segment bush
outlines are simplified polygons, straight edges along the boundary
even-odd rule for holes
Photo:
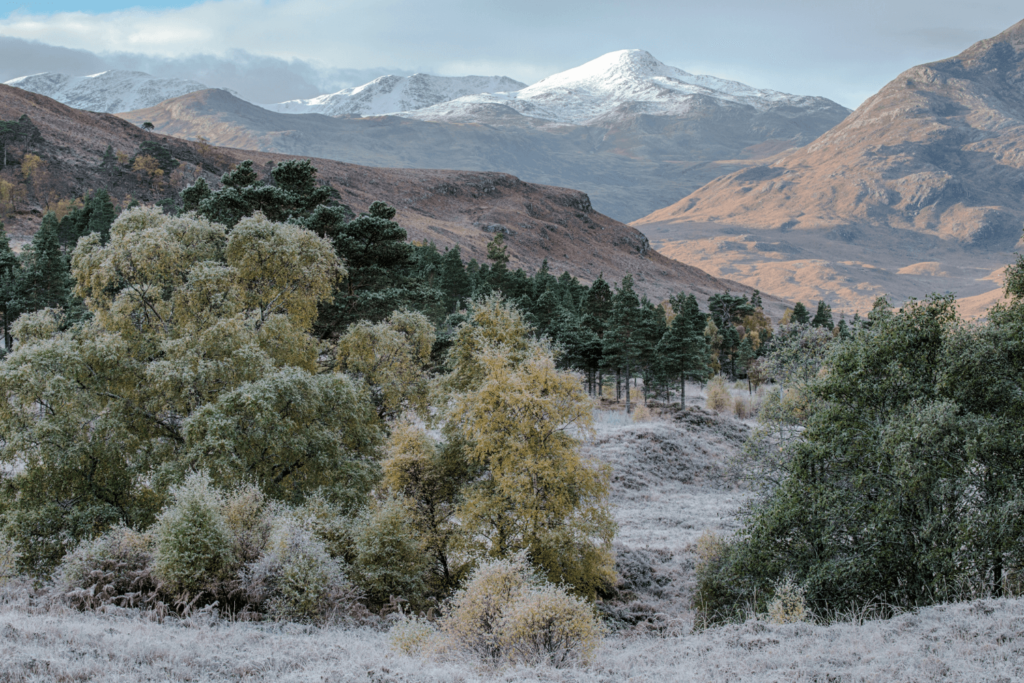
[[[265,497],[258,487],[250,485],[236,490],[224,503],[223,514],[231,535],[233,558],[238,565],[246,564],[256,561],[268,546],[273,524],[273,508],[268,505]]]
[[[353,538],[355,555],[354,566],[357,580],[377,604],[387,604],[392,597],[404,599],[415,606],[421,604],[425,597],[426,587],[425,580],[430,558],[424,551],[422,542],[415,530],[414,522],[404,500],[400,498],[390,498],[382,503],[369,507],[358,517],[353,530]]]
[[[637,404],[633,410],[632,418],[634,422],[640,422],[649,421],[653,415],[651,410],[645,404]]]
[[[447,604],[440,630],[450,648],[465,651],[491,661],[524,664],[548,663],[559,666],[588,661],[600,643],[604,630],[590,606],[584,601],[567,593],[562,587],[544,583],[530,568],[523,552],[510,559],[493,561],[483,564],[474,571],[465,587],[454,595]]]
[[[548,664],[557,667],[589,661],[600,644],[604,630],[589,604],[555,586],[547,585],[534,588],[509,603],[502,615],[499,630],[499,645],[505,658],[518,663],[531,665]]]
[[[316,623],[320,624],[351,620],[365,613],[358,601],[360,595],[345,576],[342,563],[329,555],[323,543],[291,517],[284,516],[278,521],[266,553],[256,562],[245,568],[242,577],[243,590],[251,606],[261,610],[274,619]]]
[[[219,582],[230,578],[236,565],[231,529],[224,511],[225,503],[223,495],[211,486],[208,475],[201,473],[191,475],[182,486],[172,489],[174,503],[162,512],[152,530],[155,544],[153,569],[156,576],[164,585],[165,590],[173,594],[189,593],[195,596],[202,592],[217,592]]]
[[[150,537],[119,525],[98,538],[82,542],[75,550],[64,557],[56,572],[54,579],[54,592],[58,598],[79,609],[93,609],[105,604],[118,604],[122,606],[137,606],[154,595],[156,585],[150,571],[152,558]]]
[[[777,624],[785,624],[805,621],[808,615],[807,613],[804,589],[795,583],[790,576],[777,584],[774,596],[768,606],[768,616],[770,621]]]
[[[716,376],[708,382],[706,392],[706,407],[710,410],[714,410],[720,412],[727,409],[732,403],[732,397],[721,376]]]
[[[733,411],[736,417],[742,419],[746,419],[752,416],[753,412],[753,408],[750,401],[744,396],[740,395],[735,397],[733,404]]]

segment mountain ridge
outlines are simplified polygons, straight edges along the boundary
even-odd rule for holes
[[[794,285],[774,290],[791,298],[821,297],[838,307],[864,310],[878,292],[864,263],[884,270],[898,301],[930,291],[952,290],[973,298],[999,286],[987,276],[1013,259],[1012,251],[1023,246],[1024,211],[1024,21],[995,36],[972,45],[956,56],[909,68],[871,97],[844,121],[804,147],[782,153],[757,165],[719,177],[676,203],[633,222],[669,254],[710,264],[713,272],[760,284],[792,277]],[[958,267],[964,277],[935,275],[952,272]],[[738,244],[743,233],[751,237],[747,246]],[[912,265],[938,263],[936,268]],[[818,281],[802,289],[795,285]]]

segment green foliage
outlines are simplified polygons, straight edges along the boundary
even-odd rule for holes
[[[410,517],[409,524],[421,540],[424,553],[430,558],[430,575],[427,580],[430,592],[437,595],[447,595],[460,584],[472,565],[468,551],[469,540],[456,516],[463,488],[478,470],[465,460],[457,447],[447,444],[437,445],[426,432],[408,423],[400,423],[393,429],[388,442],[388,457],[384,460],[382,486],[385,491],[404,500]]]
[[[685,405],[685,380],[704,381],[710,372],[709,363],[710,348],[703,334],[705,324],[694,295],[685,296],[681,293],[672,303],[676,314],[669,328],[658,343],[657,353],[663,364],[667,373],[679,381],[681,401]]]
[[[357,580],[377,605],[388,604],[392,597],[410,602],[415,607],[422,607],[422,598],[426,592],[426,577],[431,557],[424,552],[423,540],[417,532],[412,507],[400,498],[390,498],[365,509],[354,524],[353,535],[355,556],[353,566]]]
[[[1024,364],[1017,349],[1020,330],[1018,304],[1002,308],[988,325],[965,325],[957,319],[952,297],[937,297],[893,311],[877,305],[870,328],[857,328],[850,339],[833,344],[820,372],[802,388],[812,398],[800,437],[776,442],[785,452],[776,464],[779,482],[752,511],[742,535],[728,549],[712,574],[723,587],[721,603],[709,605],[708,613],[732,613],[739,603],[772,594],[772,585],[790,576],[803,588],[811,609],[840,609],[877,600],[902,608],[968,596],[1002,593],[1007,581],[1024,566],[1019,541],[1024,527],[1015,513],[1024,490],[1020,453],[1024,452],[1024,439],[1018,425],[1024,413]]]
[[[811,326],[826,328],[831,331],[835,327],[832,316],[831,307],[827,305],[824,301],[819,301],[816,312],[811,322]]]
[[[326,624],[348,621],[361,615],[363,611],[358,602],[360,595],[345,575],[343,564],[328,553],[324,544],[307,529],[286,513],[279,518],[265,553],[258,560],[245,568],[241,576],[241,584],[250,608],[259,609],[272,619]]]
[[[21,257],[21,267],[18,271],[14,283],[14,296],[11,304],[13,320],[23,313],[39,311],[48,308],[65,308],[71,304],[73,283],[67,258],[62,252],[58,237],[58,222],[54,213],[50,212],[45,215],[40,228],[24,251]]]
[[[805,305],[801,302],[797,302],[792,310],[791,319],[793,323],[800,324],[808,324],[810,321],[810,314]]]
[[[196,474],[189,477],[182,486],[171,489],[173,503],[161,513],[152,531],[154,540],[153,574],[165,585],[167,591],[173,594],[186,592],[192,595],[206,591],[216,592],[215,584],[229,579],[236,566],[231,530],[224,513],[224,499],[222,494],[212,487],[210,480],[205,474]]]
[[[16,285],[21,266],[21,262],[10,246],[9,237],[0,222],[0,275],[0,317],[2,317],[3,337],[3,353],[5,354],[12,348],[13,340],[11,329],[17,314],[17,305],[16,300],[17,292]]]

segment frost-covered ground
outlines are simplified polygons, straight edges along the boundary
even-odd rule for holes
[[[622,583],[618,596],[601,606],[617,627],[589,667],[581,669],[515,668],[497,670],[466,659],[426,660],[393,652],[383,630],[235,623],[205,619],[157,623],[127,609],[89,615],[31,602],[27,589],[0,589],[0,682],[85,681],[220,681],[409,682],[534,681],[659,683],[669,681],[984,681],[1007,683],[1024,680],[1024,599],[989,600],[933,607],[887,620],[861,623],[774,625],[759,620],[691,634],[688,604],[693,585],[694,542],[706,529],[724,534],[737,527],[736,512],[749,495],[734,481],[727,464],[748,434],[752,423],[705,411],[701,393],[692,391],[694,409],[671,418],[635,423],[620,411],[599,410],[595,438],[586,447],[591,454],[611,464],[614,472],[612,498],[620,528],[616,547]]]
[[[657,419],[634,424],[622,412],[598,411],[595,440],[585,450],[613,466],[612,502],[619,528],[616,542],[617,570],[621,578],[620,594],[605,607],[621,627],[634,623],[641,631],[654,627],[678,634],[689,630],[693,622],[689,607],[692,590],[696,540],[706,531],[726,535],[738,527],[736,513],[749,496],[728,473],[728,462],[744,443],[751,429],[747,424],[694,407],[672,419]]]
[[[493,670],[465,661],[427,661],[397,654],[388,649],[386,633],[367,630],[276,628],[247,624],[158,624],[133,616],[47,613],[32,614],[21,606],[0,607],[0,680],[14,682],[70,681],[121,682],[151,681],[354,682],[371,683],[505,681],[513,683],[532,681],[664,683],[678,681],[771,681],[844,682],[960,681],[1004,683],[1024,680],[1024,600],[1003,599],[934,607],[886,621],[819,626],[810,624],[776,625],[754,622],[689,635],[666,637],[610,638],[590,668],[573,670],[541,668]]]

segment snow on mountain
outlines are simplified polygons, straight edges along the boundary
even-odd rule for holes
[[[703,75],[695,75],[664,64],[645,51],[634,49],[609,53],[580,66],[551,76],[537,83],[514,92],[471,95],[414,111],[402,112],[402,116],[426,120],[472,120],[477,112],[493,110],[495,105],[510,108],[526,116],[562,124],[586,124],[619,111],[660,115],[686,114],[697,98],[706,97],[719,101],[751,106],[760,111],[787,105],[802,109],[839,106],[824,98],[796,96],[771,90],[757,89],[741,83]]]
[[[40,94],[77,109],[109,113],[125,112],[150,107],[169,99],[207,88],[203,83],[173,78],[169,79],[157,78],[143,72],[112,70],[87,76],[75,77],[50,72],[20,77],[7,81],[7,85]]]
[[[381,77],[363,85],[304,100],[294,100],[273,104],[259,105],[269,110],[281,113],[315,113],[331,116],[376,116],[398,112],[415,110],[458,98],[480,94],[513,91],[523,88],[525,84],[506,77],[485,77],[477,76],[455,77],[443,77],[424,74],[417,74],[407,77],[390,75]]]

